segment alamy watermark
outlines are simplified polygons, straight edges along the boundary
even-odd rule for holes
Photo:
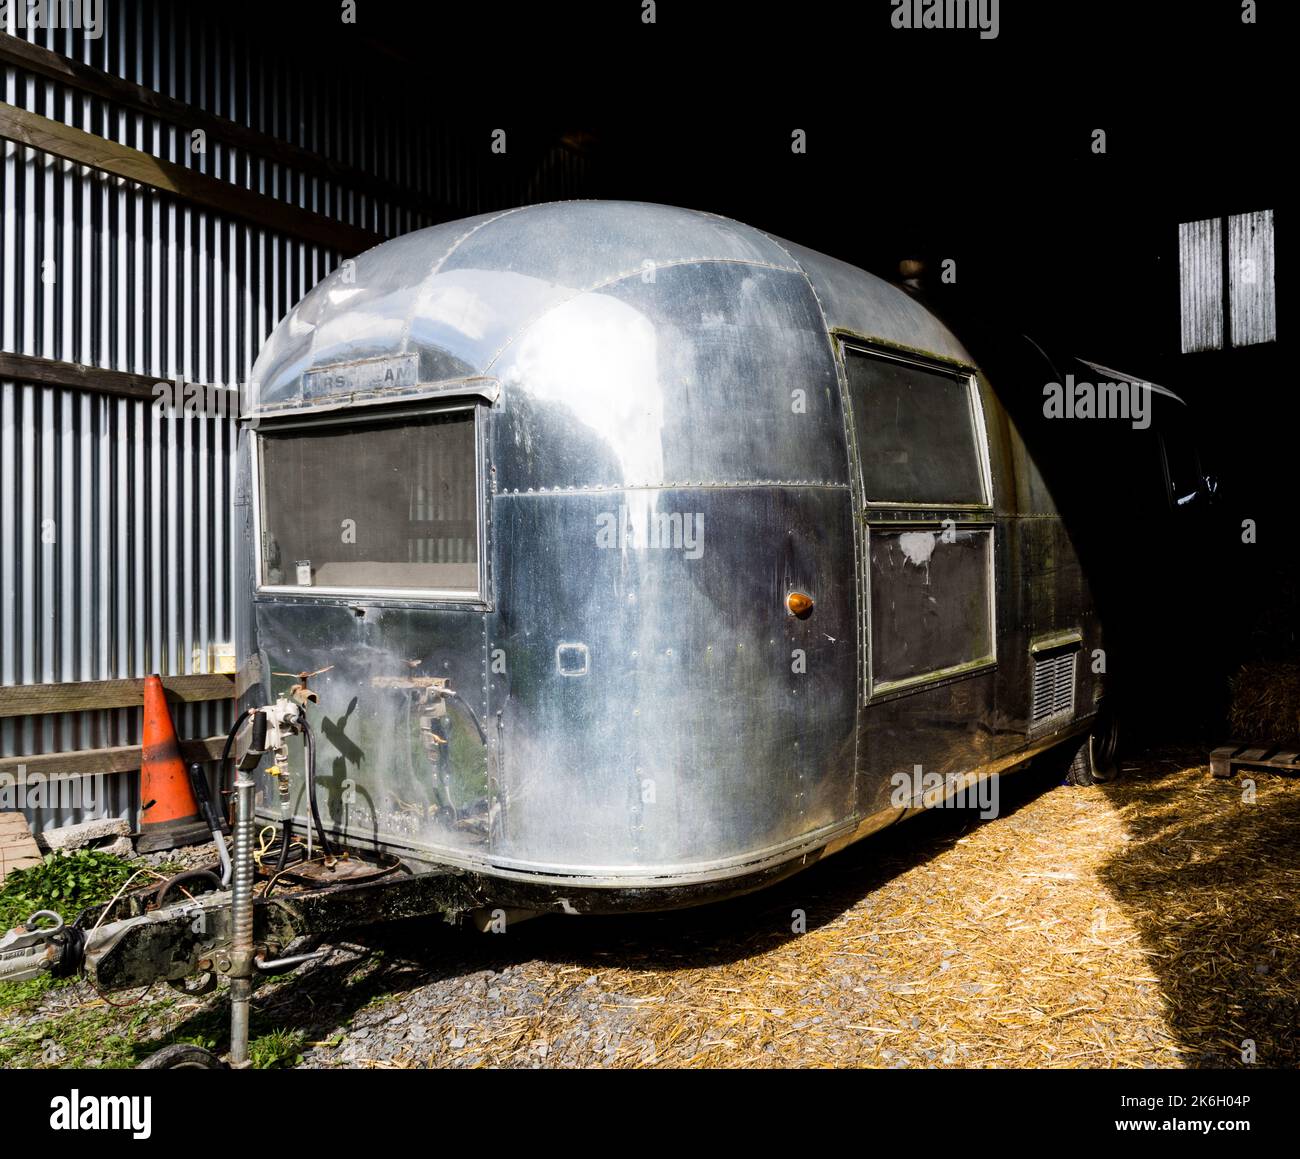
[[[634,512],[624,505],[616,512],[601,512],[596,517],[596,545],[601,549],[632,550],[681,550],[686,559],[695,560],[701,558],[704,548],[704,515],[700,512],[657,512],[643,507]]]
[[[899,772],[892,775],[891,806],[901,809],[919,806],[930,808],[977,809],[981,818],[988,821],[999,815],[1000,778],[996,775],[975,779],[963,774],[924,773],[922,764],[915,764],[911,772]]]
[[[244,384],[233,387],[188,382],[182,375],[169,380],[159,380],[152,388],[154,412],[162,417],[181,416],[239,420],[241,413],[247,413],[250,397],[256,397],[256,384],[251,388]]]
[[[996,39],[999,33],[999,0],[892,0],[891,25],[898,29],[939,29],[978,30],[980,39]]]
[[[103,0],[0,0],[0,31],[17,33],[25,29],[80,30],[87,39],[95,40],[102,37],[104,31]]]
[[[1066,374],[1064,383],[1054,382],[1045,383],[1043,411],[1046,418],[1093,418],[1130,420],[1134,429],[1146,429],[1151,423],[1150,402],[1153,392],[1152,383],[1121,381],[1100,381],[1096,383],[1076,380],[1073,374]]]
[[[71,777],[61,777],[28,771],[25,765],[19,764],[15,771],[0,771],[0,810],[42,809],[47,810],[92,810],[107,800],[105,776],[101,774]]]
[[[69,1094],[51,1098],[49,1125],[52,1130],[129,1131],[135,1140],[145,1140],[151,1137],[151,1095],[109,1096],[82,1095],[77,1088],[72,1088]]]

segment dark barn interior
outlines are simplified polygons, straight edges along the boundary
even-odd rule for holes
[[[1245,660],[1296,659],[1296,543],[1287,529],[1297,400],[1284,383],[1282,340],[1188,354],[1180,350],[1179,224],[1276,207],[1281,163],[1262,126],[1255,133],[1225,126],[1209,165],[1202,153],[1205,130],[1119,116],[1108,131],[1106,156],[1091,153],[1092,125],[1083,121],[1045,129],[1015,122],[983,128],[975,141],[966,130],[929,127],[921,154],[906,123],[888,124],[852,145],[835,126],[809,127],[809,153],[791,155],[782,131],[743,131],[700,142],[670,130],[612,126],[583,136],[595,158],[597,196],[632,197],[703,207],[756,225],[895,280],[907,258],[924,263],[919,290],[979,358],[1049,470],[1058,503],[1069,511],[1100,576],[1132,703],[1124,722],[1131,736],[1215,739],[1224,732],[1229,678]],[[1102,423],[1043,423],[1043,385],[1053,378],[1025,338],[1050,355],[1087,359],[1173,389],[1187,404],[1156,405],[1154,426],[1166,425],[1171,456],[1194,454],[1217,489],[1182,508],[1171,502],[1155,441]],[[956,280],[946,284],[940,272],[945,259],[956,262]],[[1256,542],[1243,542],[1245,519],[1256,521]],[[925,157],[942,156],[942,175],[929,172]]]
[[[1126,740],[1227,740],[1230,681],[1244,663],[1300,660],[1296,546],[1287,529],[1292,490],[1290,460],[1298,406],[1281,373],[1284,339],[1275,325],[1267,341],[1232,342],[1230,318],[1214,348],[1183,349],[1179,226],[1214,219],[1222,222],[1222,277],[1189,295],[1222,294],[1212,313],[1228,316],[1228,218],[1267,213],[1276,236],[1269,297],[1284,297],[1286,226],[1279,200],[1286,159],[1266,118],[1230,113],[1199,89],[1164,81],[1146,64],[1131,73],[1147,86],[1127,101],[1114,91],[1113,29],[1121,25],[1135,59],[1219,52],[1223,76],[1253,60],[1256,30],[1213,4],[1187,6],[1178,24],[1138,21],[1129,6],[1106,2],[1080,23],[1061,10],[1004,6],[1002,32],[987,48],[1008,66],[996,76],[979,73],[977,115],[947,116],[970,71],[961,32],[938,32],[922,73],[905,54],[873,53],[865,94],[854,93],[855,75],[826,80],[844,107],[884,108],[864,121],[791,109],[775,119],[707,115],[713,93],[686,46],[730,43],[746,25],[746,12],[729,5],[670,16],[676,37],[662,52],[631,45],[626,15],[599,3],[569,6],[563,15],[514,13],[511,27],[525,37],[557,34],[574,49],[608,35],[629,46],[628,74],[648,73],[655,87],[682,67],[699,86],[664,98],[679,116],[635,115],[511,130],[505,154],[482,156],[492,125],[455,127],[464,151],[445,199],[446,218],[553,198],[558,167],[565,167],[564,196],[645,201],[702,209],[739,220],[901,283],[903,262],[921,263],[909,286],[951,325],[988,373],[1052,477],[1055,500],[1068,514],[1098,589],[1112,644],[1112,683],[1123,702]],[[1183,401],[1155,404],[1152,429],[1125,437],[1120,423],[1043,423],[1043,386],[1062,377],[1073,357],[1167,387]],[[422,62],[428,43],[472,36],[472,19],[440,14],[362,28],[367,75],[385,77],[366,96],[392,108],[423,100]],[[336,60],[355,49],[355,35],[324,16],[310,23],[281,16],[283,34],[309,59]],[[846,45],[873,32],[870,11],[839,12],[834,26]],[[1254,76],[1256,111],[1278,78],[1265,71]],[[580,95],[581,81],[543,71],[547,84]],[[472,64],[448,65],[458,84],[475,83]],[[1170,90],[1188,104],[1167,115],[1160,106]],[[802,129],[806,151],[790,147]]]

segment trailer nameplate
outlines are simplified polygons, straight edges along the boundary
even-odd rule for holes
[[[416,352],[393,356],[367,359],[318,367],[303,373],[303,399],[319,398],[331,395],[415,387],[418,380],[419,360]]]

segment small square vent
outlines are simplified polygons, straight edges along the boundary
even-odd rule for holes
[[[1076,672],[1079,649],[1077,643],[1033,654],[1033,661],[1030,726],[1037,727],[1058,719],[1068,719],[1074,715]]]

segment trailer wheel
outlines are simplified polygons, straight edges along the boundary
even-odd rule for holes
[[[218,1056],[200,1046],[189,1044],[173,1044],[158,1051],[148,1057],[138,1065],[136,1069],[227,1069],[226,1064],[222,1062]]]
[[[1066,777],[1066,783],[1077,786],[1086,786],[1111,782],[1119,775],[1116,757],[1118,738],[1118,726],[1113,716],[1104,710],[1099,715],[1090,733],[1078,743],[1070,761]]]

